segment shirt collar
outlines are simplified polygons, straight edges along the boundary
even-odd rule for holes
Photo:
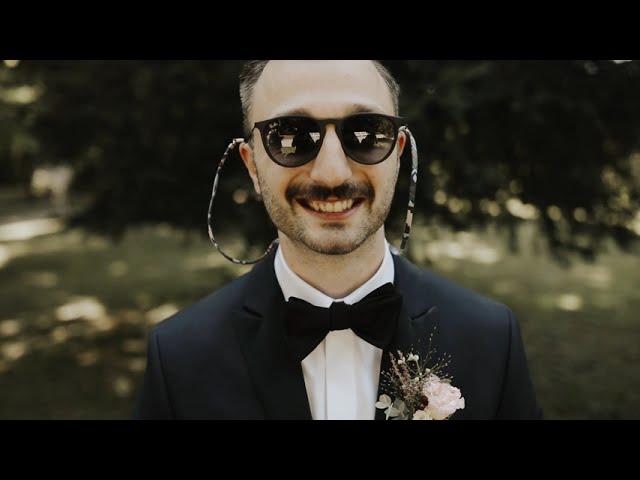
[[[291,297],[299,298],[313,305],[325,308],[329,308],[333,302],[343,302],[347,304],[353,304],[359,301],[379,287],[387,283],[393,283],[394,279],[394,263],[391,256],[390,247],[385,238],[385,252],[382,264],[373,276],[349,295],[341,299],[333,299],[307,283],[294,272],[291,269],[286,262],[280,246],[278,247],[274,261],[274,267],[277,279],[283,294],[286,302]]]

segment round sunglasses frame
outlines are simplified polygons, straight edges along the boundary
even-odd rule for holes
[[[376,113],[357,113],[341,118],[319,119],[307,116],[297,115],[281,116],[261,121],[254,123],[252,130],[258,129],[261,137],[263,146],[270,159],[280,166],[287,168],[296,168],[304,165],[316,158],[322,147],[324,139],[326,135],[326,125],[333,124],[336,128],[336,132],[342,148],[345,154],[354,161],[363,165],[376,165],[386,160],[394,150],[398,139],[400,129],[407,126],[404,122],[405,118]],[[305,160],[295,165],[287,165],[278,160],[271,152],[267,142],[267,131],[269,124],[284,119],[299,119],[310,120],[317,124],[321,136],[315,146],[314,150],[310,152]],[[382,159],[373,163],[362,162],[350,155],[345,147],[343,136],[343,126],[346,121],[359,117],[373,117],[382,118],[391,122],[394,127],[394,135],[390,150],[385,155]]]

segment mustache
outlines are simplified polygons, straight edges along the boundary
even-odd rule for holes
[[[320,185],[302,185],[298,184],[289,186],[285,192],[285,197],[290,204],[296,198],[303,198],[306,200],[325,201],[331,197],[337,197],[338,201],[356,198],[364,198],[368,200],[373,201],[375,194],[373,187],[369,184],[345,183],[333,188]]]

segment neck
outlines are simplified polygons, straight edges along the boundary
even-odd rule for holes
[[[279,232],[280,248],[289,267],[303,280],[329,297],[336,299],[345,297],[357,289],[373,276],[380,267],[384,258],[386,245],[383,226],[375,234],[370,237],[359,247],[351,253],[343,255],[325,255],[310,250],[304,246],[294,243],[285,235]]]

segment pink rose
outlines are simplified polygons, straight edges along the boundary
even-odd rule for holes
[[[450,385],[449,383],[442,382],[437,376],[432,375],[430,379],[425,385],[423,393],[428,397],[429,403],[426,410],[434,420],[443,420],[450,416],[458,409],[464,409],[465,405],[464,398],[461,397],[461,393],[459,389]]]

